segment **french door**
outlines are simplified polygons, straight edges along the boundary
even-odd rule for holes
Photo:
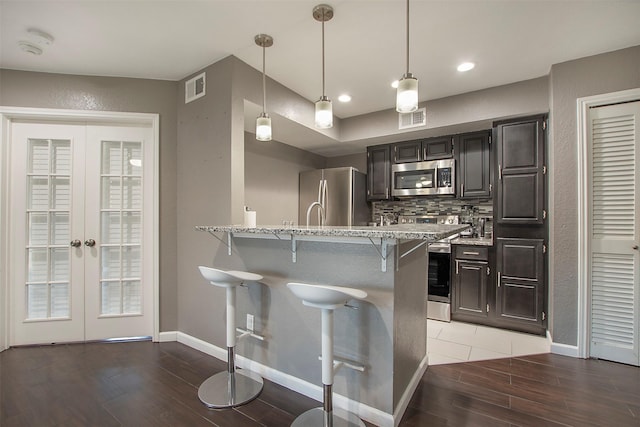
[[[113,126],[74,124],[15,122],[11,125],[10,252],[10,289],[12,304],[11,345],[85,341],[120,337],[149,336],[153,334],[153,272],[154,146],[152,128],[143,126]]]
[[[638,223],[638,214],[640,210],[640,172],[638,168],[640,161],[640,101],[591,108],[589,115],[589,143],[590,225],[589,229],[591,248],[589,256],[590,296],[590,356],[636,365],[640,365],[640,227]]]

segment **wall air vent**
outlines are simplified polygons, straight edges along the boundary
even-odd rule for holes
[[[424,107],[410,113],[399,113],[399,129],[404,129],[418,127],[422,126],[426,126],[426,108]]]
[[[185,83],[185,104],[204,96],[205,92],[206,84],[205,73],[202,73],[189,80]]]

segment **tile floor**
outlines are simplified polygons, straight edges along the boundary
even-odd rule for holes
[[[502,358],[550,352],[550,341],[545,337],[459,322],[444,322],[427,319],[427,349],[429,357],[429,365],[434,365]]]

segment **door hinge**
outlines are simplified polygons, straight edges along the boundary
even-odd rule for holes
[[[542,315],[542,320],[544,321],[546,318],[546,314],[543,310]]]
[[[487,274],[489,277],[490,273],[490,267],[487,267]]]
[[[542,169],[543,175],[546,175],[547,171],[547,169],[546,165],[543,165]]]
[[[547,217],[547,213],[545,209],[544,211],[543,209],[542,214],[543,219],[546,219]]]
[[[543,253],[546,253],[547,252],[547,248],[546,244],[543,244],[542,249],[543,249]]]
[[[493,136],[489,135],[488,140],[489,145],[493,144],[492,143],[492,137]]]
[[[490,312],[490,308],[488,303],[486,306],[486,311],[487,313]]]
[[[546,120],[543,120],[542,123],[542,129],[545,130],[546,130],[547,124],[546,125]]]

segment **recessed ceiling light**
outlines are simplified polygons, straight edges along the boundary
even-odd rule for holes
[[[343,94],[338,97],[338,99],[339,101],[344,103],[349,102],[352,100],[351,96],[347,94]]]
[[[475,66],[475,64],[471,62],[465,62],[458,65],[457,70],[460,72],[465,72],[470,70],[474,68]]]
[[[392,82],[391,85],[392,88],[397,89],[397,88],[399,84],[399,80],[396,80]]]

